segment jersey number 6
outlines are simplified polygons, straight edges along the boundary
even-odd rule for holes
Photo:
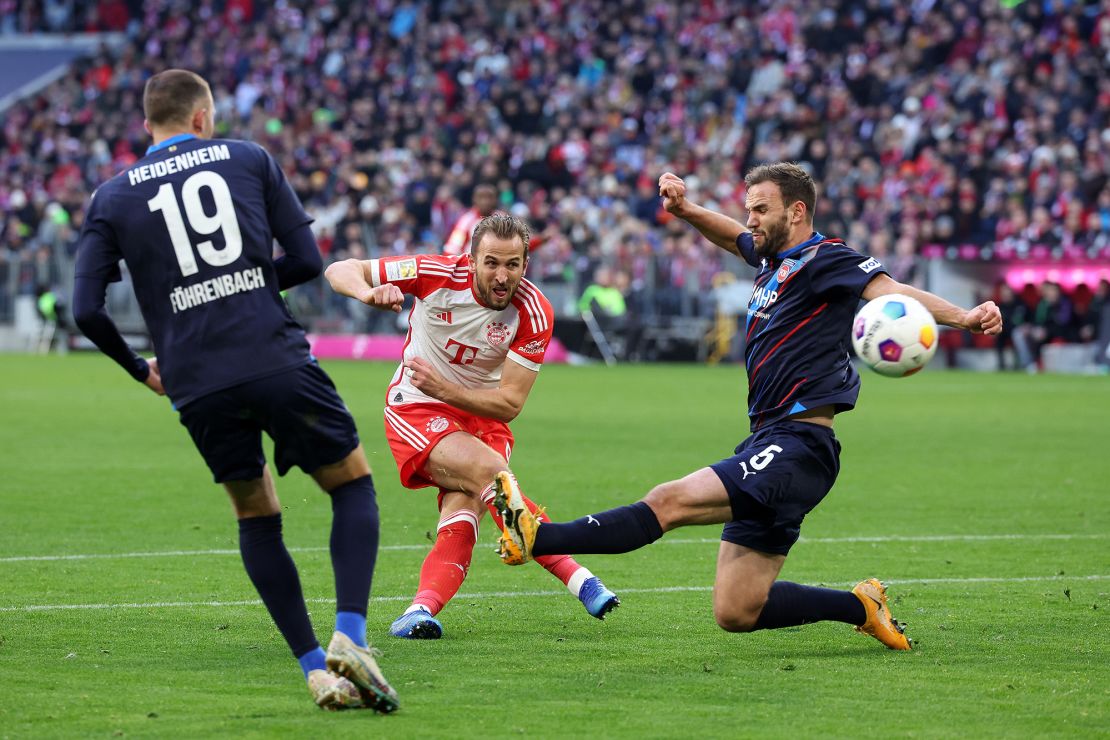
[[[209,236],[222,229],[225,246],[218,250],[210,239],[196,244],[196,251],[207,264],[218,267],[233,263],[242,254],[242,239],[229,188],[223,177],[212,171],[199,171],[185,180],[181,189],[181,198],[190,227],[201,236]],[[176,257],[183,275],[188,276],[198,272],[198,267],[172,184],[163,183],[154,197],[147,202],[150,212],[162,212]],[[206,213],[200,197],[200,188],[208,188],[215,206],[215,212],[212,216]]]
[[[760,471],[767,467],[773,459],[776,453],[784,451],[780,446],[772,444],[759,453],[750,458],[749,462],[753,470]]]

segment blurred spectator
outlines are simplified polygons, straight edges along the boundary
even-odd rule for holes
[[[1080,328],[1080,341],[1093,342],[1094,347],[1093,354],[1094,363],[1104,371],[1110,369],[1110,281],[1101,279],[1088,306],[1087,315],[1090,321]]]
[[[469,251],[471,238],[474,229],[481,220],[495,211],[498,199],[496,187],[489,184],[481,184],[474,189],[471,208],[464,212],[455,223],[443,248],[443,254],[456,255]]]
[[[900,273],[921,281],[917,252],[927,243],[1006,243],[1023,257],[1036,243],[1085,255],[1110,249],[1110,85],[1105,70],[1110,54],[1110,3],[839,0],[765,0],[761,3],[633,0],[550,3],[536,0],[348,3],[311,0],[182,2],[23,0],[0,4],[0,33],[124,30],[125,44],[75,63],[72,73],[6,111],[0,126],[0,228],[10,260],[29,265],[36,247],[64,253],[59,232],[40,229],[49,203],[75,217],[95,187],[146,152],[140,99],[143,82],[170,59],[209,78],[219,104],[218,135],[256,140],[275,153],[312,216],[321,245],[337,256],[350,224],[357,223],[369,255],[435,250],[446,241],[479,183],[495,183],[496,208],[523,208],[546,246],[536,252],[545,274],[567,279],[567,267],[587,279],[600,260],[629,274],[638,312],[710,316],[704,297],[723,262],[718,250],[671,232],[653,194],[656,177],[666,169],[682,173],[697,201],[739,217],[746,169],[767,159],[798,159],[814,172],[821,195],[818,215],[831,235],[849,237],[849,223],[876,237]],[[872,247],[869,238],[848,241],[862,251]],[[563,264],[541,254],[553,244]]]
[[[1014,329],[1013,339],[1021,364],[1027,372],[1038,372],[1041,362],[1041,351],[1044,345],[1049,343],[1074,341],[1075,334],[1074,319],[1074,307],[1070,297],[1063,293],[1058,283],[1046,282],[1041,286],[1041,296],[1031,314],[1028,322]]]
[[[576,303],[580,313],[592,312],[597,317],[619,318],[624,316],[626,312],[625,298],[620,288],[615,285],[612,270],[606,266],[602,266],[597,269],[593,282],[585,290]]]
[[[1003,331],[995,337],[995,343],[998,359],[998,366],[1000,370],[1025,368],[1030,362],[1019,354],[1014,339],[1014,334],[1029,321],[1029,308],[1021,297],[1005,282],[1001,282],[996,289],[996,302],[1002,314],[1003,320]],[[1009,369],[1006,357],[1006,349],[1012,347],[1015,351],[1015,362],[1013,367]]]

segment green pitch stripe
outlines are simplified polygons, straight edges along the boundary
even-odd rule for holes
[[[27,612],[77,610],[139,609],[258,606],[263,603],[259,600],[237,600],[233,601],[189,601],[173,602],[65,604],[10,606],[0,607],[0,612]],[[965,585],[1048,582],[1057,581],[1097,581],[1110,580],[1110,573],[1074,576],[1056,575],[1012,577],[926,578],[912,579],[884,579],[886,585],[941,585],[946,584]],[[472,599],[535,597],[566,595],[566,590],[544,590],[540,591],[512,591],[460,593],[455,598]],[[713,586],[674,586],[649,588],[620,588],[621,595],[636,593],[652,594],[686,592],[710,592]],[[374,597],[371,601],[407,601],[411,599],[411,595]],[[307,598],[306,603],[332,604],[335,598]],[[856,582],[821,583],[825,586],[850,587]]]
[[[823,538],[801,538],[799,543],[814,544],[841,544],[864,543],[1005,541],[1040,540],[1082,540],[1110,538],[1110,533],[1094,533],[1090,534],[1016,534],[970,535],[871,536]],[[239,549],[209,549],[138,552],[9,556],[0,557],[0,563],[142,558],[212,556],[239,556]],[[719,538],[662,539],[656,544],[671,545],[708,544],[720,542]],[[430,544],[384,545],[378,550],[385,551],[425,550],[430,548]],[[291,547],[287,549],[292,553],[327,552],[328,547]]]

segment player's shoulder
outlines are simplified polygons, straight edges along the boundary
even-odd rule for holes
[[[101,202],[97,205],[103,205],[107,199],[104,196],[108,195],[124,186],[128,184],[128,172],[140,164],[140,162],[119,172],[102,183],[98,187],[94,189],[90,197],[91,203],[96,203],[99,195]]]
[[[201,141],[200,146],[224,146],[233,151],[237,151],[250,152],[258,155],[269,156],[268,152],[264,147],[257,143],[249,140],[213,138]]]
[[[849,245],[842,239],[831,237],[818,242],[813,248],[817,251],[817,256],[825,261],[849,265],[853,264],[865,273],[870,273],[883,266],[881,262],[875,257],[861,253]]]
[[[554,315],[553,306],[537,285],[526,279],[522,279],[520,284],[512,300],[512,304],[516,306],[521,315],[527,317],[530,322],[536,329],[541,331],[549,329],[553,325]]]
[[[273,160],[272,155],[261,145],[253,141],[233,139],[211,139],[206,142],[207,146],[219,147],[228,153],[233,160],[246,160],[265,163]]]
[[[418,254],[400,261],[410,264],[415,270],[415,276],[425,288],[436,289],[440,288],[463,289],[470,283],[469,255]]]

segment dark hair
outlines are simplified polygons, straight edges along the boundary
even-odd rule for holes
[[[528,260],[528,249],[530,241],[530,227],[523,221],[503,212],[495,212],[481,220],[473,231],[471,243],[471,257],[476,257],[478,247],[482,239],[487,233],[491,233],[496,237],[502,239],[511,239],[518,236],[522,241],[524,249],[524,260]]]
[[[768,181],[775,183],[780,188],[785,208],[798,201],[802,202],[806,209],[808,221],[812,222],[816,198],[816,186],[811,176],[797,164],[788,162],[759,165],[748,172],[744,180],[749,188],[756,184]]]
[[[181,69],[169,69],[154,75],[147,82],[144,89],[143,106],[146,119],[153,126],[162,126],[173,123],[187,123],[197,104],[210,96],[210,90],[206,81],[196,73]]]

